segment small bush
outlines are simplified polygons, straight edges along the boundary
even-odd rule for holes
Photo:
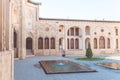
[[[95,61],[104,60],[104,58],[76,58],[76,60],[80,60],[91,61]]]
[[[88,43],[88,47],[86,51],[86,57],[88,58],[92,58],[93,54],[92,52],[90,43]]]

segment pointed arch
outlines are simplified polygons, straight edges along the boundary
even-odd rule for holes
[[[38,42],[38,49],[43,49],[43,38],[41,37],[39,37]]]
[[[49,49],[49,38],[47,36],[45,39],[45,49]]]
[[[78,26],[74,26],[70,28],[67,30],[67,35],[70,36],[82,36],[82,31]]]
[[[75,28],[75,35],[78,36],[79,36],[79,28]]]
[[[26,49],[28,49],[32,50],[32,39],[33,38],[29,37],[27,38],[26,39]]]
[[[74,27],[72,27],[71,29],[70,27],[71,36],[74,36]]]
[[[79,38],[75,39],[75,49],[79,49],[79,39],[77,39]]]
[[[105,39],[102,35],[99,40],[99,48],[101,49],[105,49]]]
[[[72,37],[71,42],[71,49],[74,49],[74,39]]]
[[[55,38],[53,36],[51,39],[51,49],[55,49]]]

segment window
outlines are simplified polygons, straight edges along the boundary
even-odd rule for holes
[[[75,35],[78,36],[79,36],[79,28],[75,28]]]
[[[75,42],[75,49],[79,49],[79,39],[76,39]]]
[[[55,49],[55,38],[51,38],[51,49]]]
[[[43,49],[43,38],[41,36],[38,40],[38,49]]]
[[[32,38],[28,37],[26,40],[26,49],[32,49]]]
[[[105,47],[105,38],[102,36],[101,35],[99,42],[99,47],[100,49],[104,49]]]
[[[70,27],[72,28],[68,29],[67,34],[69,36],[74,36],[79,37],[77,36],[82,36],[82,30],[78,27]]]
[[[72,37],[71,42],[71,49],[74,49],[74,39]]]
[[[49,49],[49,38],[45,38],[45,49]]]
[[[71,36],[74,36],[74,28],[71,28]]]
[[[79,40],[81,39],[78,39],[82,37],[82,31],[79,27],[75,26],[72,27],[67,30],[67,34],[68,36],[66,45],[67,49],[80,49],[80,44],[79,46],[80,42]]]

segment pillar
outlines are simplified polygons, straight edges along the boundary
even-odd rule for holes
[[[99,49],[99,36],[97,39],[97,49]]]
[[[107,39],[109,38],[105,37],[104,36],[105,40],[105,49],[107,49],[107,41],[108,43]]]
[[[20,42],[19,47],[19,53],[20,57],[18,58],[23,59],[26,57],[26,43],[25,30],[25,24],[26,20],[25,22],[25,17],[24,13],[26,8],[25,7],[25,1],[23,0],[20,1],[21,6],[20,9],[21,9],[20,12],[20,24],[19,28],[20,26],[19,30],[20,28],[19,32],[20,30],[19,38]]]

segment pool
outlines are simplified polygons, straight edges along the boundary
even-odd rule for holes
[[[71,73],[78,73],[91,72],[96,72],[96,70],[92,69],[89,67],[85,65],[76,63],[68,60],[48,60],[44,61],[41,61],[39,62],[43,69],[46,74],[58,74]]]

